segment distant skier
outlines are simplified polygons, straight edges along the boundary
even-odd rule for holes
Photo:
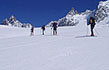
[[[56,22],[52,23],[53,31],[53,35],[57,35],[57,28],[58,24],[59,23]]]
[[[42,35],[44,35],[45,29],[45,25],[43,25],[41,29],[42,29]]]
[[[31,32],[31,36],[35,35],[34,34],[34,27],[32,25]]]
[[[96,22],[95,24],[95,18],[91,17],[90,16],[89,23],[86,25],[90,25],[91,29],[91,36],[94,36],[94,34],[93,30],[95,26]]]

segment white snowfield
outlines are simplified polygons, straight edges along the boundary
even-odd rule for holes
[[[58,30],[58,35],[56,36],[51,35],[51,28],[46,28],[45,36],[41,35],[41,31],[40,28],[36,28],[35,30],[35,34],[34,36],[30,36],[30,29],[18,28],[2,26],[0,24],[0,70],[109,70],[109,25],[96,25],[94,32],[95,33],[95,37],[90,37],[90,26],[87,26],[85,22],[87,21],[82,22],[82,20],[77,26],[69,27],[59,27]]]

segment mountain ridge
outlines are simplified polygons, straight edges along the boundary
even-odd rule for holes
[[[83,20],[87,20],[91,17],[95,17],[96,21],[98,24],[103,21],[105,21],[103,20],[107,21],[106,25],[109,21],[105,19],[108,18],[109,18],[109,0],[106,1],[100,1],[98,6],[95,10],[91,11],[92,10],[86,10],[85,12],[79,13],[75,13],[77,12],[73,7],[72,9],[66,16],[62,18],[57,21],[59,23],[59,26],[74,26],[78,24],[80,22],[78,21],[79,19],[80,18],[86,18]],[[54,21],[51,21],[51,22],[46,25],[49,26],[50,26],[52,22],[53,24]],[[78,18],[76,17],[80,17]],[[84,17],[82,17],[82,16],[83,16]],[[80,19],[80,21],[81,21],[81,20]],[[56,22],[56,21],[55,21],[55,22]]]
[[[15,16],[12,15],[9,19],[8,21],[8,18],[4,19],[2,23],[0,24],[4,25],[16,27],[29,28],[31,28],[33,26],[29,23],[22,23],[18,20],[17,20]]]

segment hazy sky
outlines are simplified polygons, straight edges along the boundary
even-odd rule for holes
[[[35,26],[41,26],[45,24],[47,24],[51,21],[54,20],[58,20],[60,18],[64,17],[71,9],[73,7],[79,12],[83,12],[87,9],[92,10],[96,8],[97,8],[97,6],[100,0],[0,0],[0,23],[4,20],[2,19],[8,18],[12,15],[14,15],[20,22],[25,23],[30,23],[34,25]],[[104,1],[106,0],[101,0]]]

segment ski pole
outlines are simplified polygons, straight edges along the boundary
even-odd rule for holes
[[[51,28],[51,36],[52,34],[52,26]]]
[[[89,27],[87,25],[87,30],[86,35],[88,35]]]
[[[40,35],[42,35],[42,29],[40,29]]]

